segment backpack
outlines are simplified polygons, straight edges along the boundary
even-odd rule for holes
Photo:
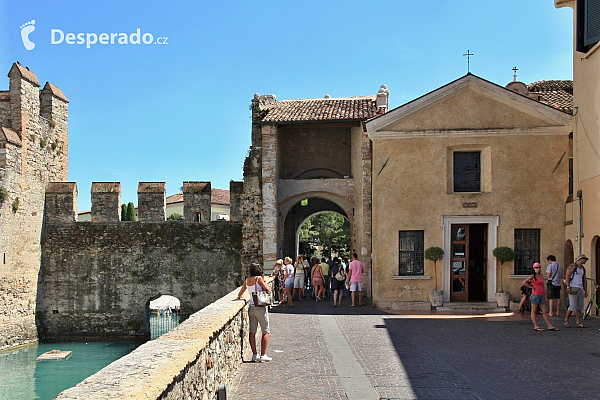
[[[570,282],[571,282],[577,270],[577,265],[576,263],[572,263],[569,267],[575,266],[574,267],[573,273],[570,276]],[[586,272],[585,268],[582,264],[583,274],[583,278],[582,276],[583,284],[585,284]],[[566,285],[566,280],[565,283]]]

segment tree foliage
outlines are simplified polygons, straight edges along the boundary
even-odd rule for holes
[[[350,249],[350,237],[349,233],[350,229],[349,221],[341,215],[333,213],[323,213],[315,215],[305,222],[301,227],[299,241],[311,245],[322,246],[324,255],[331,257],[332,252],[337,253],[344,257],[348,257]]]
[[[127,205],[126,204],[122,204],[121,207],[121,221],[126,221],[127,207]]]
[[[493,254],[496,259],[501,263],[501,265],[505,263],[506,262],[510,262],[514,260],[515,254],[513,249],[509,247],[498,247],[493,250]]]
[[[184,218],[184,216],[178,213],[173,213],[167,217],[167,220],[183,220]]]
[[[125,221],[137,221],[137,217],[135,207],[133,203],[131,202],[129,202],[127,206],[126,217]]]

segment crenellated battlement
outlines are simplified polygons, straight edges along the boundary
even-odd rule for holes
[[[45,219],[47,223],[66,223],[76,221],[78,192],[76,182],[51,182],[46,185],[46,194]],[[121,222],[121,182],[93,182],[91,190],[91,213],[92,223]],[[140,182],[138,186],[138,221],[142,223],[159,222],[166,222],[166,182]],[[209,222],[211,214],[211,182],[201,181],[187,181],[183,183],[184,213],[184,222],[190,223],[199,222]],[[230,213],[232,221],[241,221],[241,197],[243,193],[243,182],[230,181]]]
[[[13,64],[8,74],[9,80],[9,90],[0,92],[0,126],[4,132],[0,136],[0,168],[4,168],[23,176],[30,176],[39,181],[45,181],[67,179],[68,173],[68,100],[63,91],[48,81],[40,91],[40,83],[36,75],[29,68],[21,66],[18,62]],[[19,139],[19,144],[7,137],[5,130],[11,130]]]

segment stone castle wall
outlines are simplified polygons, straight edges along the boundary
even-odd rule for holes
[[[242,361],[242,355],[249,360],[251,353],[248,338],[248,315],[245,301],[237,300],[238,288],[193,315],[175,329],[168,333],[139,347],[132,352],[111,364],[72,388],[66,390],[58,395],[57,400],[128,399],[132,400],[167,399],[210,399],[225,398],[218,396],[219,385],[230,385]],[[272,287],[273,281],[267,277],[267,283]],[[247,290],[245,300],[249,299]]]
[[[35,309],[37,293],[37,283],[41,253],[40,241],[42,229],[44,204],[44,192],[46,183],[52,180],[66,180],[68,172],[68,128],[68,101],[61,90],[48,82],[41,91],[40,84],[34,73],[15,62],[9,73],[9,90],[0,92],[0,187],[6,191],[7,197],[0,205],[0,349],[26,344],[38,340],[35,319]]]
[[[121,206],[109,196],[120,197],[120,185],[113,183],[94,183],[92,191],[101,191],[102,197],[95,197],[103,206],[92,204],[92,210],[102,211],[102,222],[76,222],[73,217],[76,206],[77,189],[74,183],[50,183],[46,195],[46,219],[42,241],[42,266],[39,278],[40,289],[37,301],[37,313],[42,341],[105,338],[129,338],[143,333],[147,302],[164,294],[175,296],[181,301],[181,310],[183,318],[203,308],[241,284],[242,223],[235,221],[216,221],[202,222],[166,221],[163,213],[162,219],[147,219],[136,222],[123,222],[116,220],[116,211],[111,211],[108,205]],[[160,194],[161,183],[140,183],[140,188],[152,188],[138,192],[148,204],[164,204],[164,192]],[[147,215],[155,217],[157,207],[149,207],[155,210]]]

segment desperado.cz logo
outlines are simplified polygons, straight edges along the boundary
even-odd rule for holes
[[[106,45],[112,45],[143,44],[148,45],[153,44],[164,45],[168,44],[168,37],[158,37],[154,40],[154,35],[150,33],[142,33],[139,28],[134,32],[129,34],[125,33],[65,33],[59,29],[51,29],[51,44],[54,45],[65,43],[69,45],[80,45],[85,44],[88,49],[93,45],[97,44]]]
[[[58,45],[63,44],[72,45],[85,45],[88,49],[97,44],[104,45],[120,45],[137,44],[152,45],[150,44],[164,45],[168,45],[168,37],[162,36],[156,38],[152,33],[144,33],[138,28],[135,32],[129,33],[103,33],[83,32],[79,33],[65,32],[60,29],[51,29],[50,33],[51,45]],[[26,50],[34,50],[35,44],[29,36],[35,29],[35,20],[32,20],[20,26],[22,42]]]

